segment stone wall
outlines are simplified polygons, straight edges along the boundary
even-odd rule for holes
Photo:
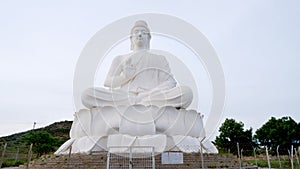
[[[30,163],[29,168],[34,169],[64,169],[68,168],[85,169],[106,169],[107,152],[100,152],[102,153],[97,153],[90,155],[84,155],[74,154],[70,156],[64,155],[61,156],[47,155],[35,160]],[[155,165],[156,169],[194,169],[201,168],[202,164],[201,163],[201,157],[199,153],[192,153],[188,154],[184,153],[183,156],[183,164],[176,164],[178,165],[170,164],[161,164],[161,154],[155,156]],[[231,155],[223,155],[213,154],[209,155],[204,153],[204,164],[205,168],[239,168],[239,163],[236,157]],[[111,161],[113,166],[119,166],[115,168],[128,168],[128,166],[122,166],[123,161],[118,161],[114,160]],[[133,166],[139,163],[143,163],[142,159],[135,159]],[[243,168],[254,168],[246,164],[243,164]],[[19,169],[23,169],[27,166],[20,166]],[[137,168],[143,168],[142,166]]]

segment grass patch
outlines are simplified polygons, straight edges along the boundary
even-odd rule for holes
[[[291,168],[291,164],[289,159],[281,159],[281,168]],[[257,160],[257,163],[258,167],[268,167],[268,163],[266,159],[265,160],[259,159],[261,160]],[[280,167],[279,163],[277,159],[274,159],[270,160],[271,169],[272,168],[280,168]],[[255,160],[248,160],[244,161],[252,165],[256,165],[256,164]],[[294,167],[295,168],[299,167],[297,162],[296,161],[296,160],[293,161]]]
[[[28,161],[25,159],[20,160],[8,159],[10,160],[5,160],[2,165],[2,167],[10,167],[22,165]]]

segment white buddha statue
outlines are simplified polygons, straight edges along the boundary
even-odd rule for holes
[[[97,87],[87,89],[82,95],[82,102],[87,108],[108,106],[125,105],[141,104],[146,106],[151,105],[155,105],[160,107],[165,106],[170,106],[180,108],[186,108],[191,104],[193,96],[191,89],[185,86],[177,86],[177,82],[173,77],[168,62],[164,56],[150,53],[149,49],[151,36],[147,23],[144,21],[137,21],[131,31],[131,48],[133,52],[126,55],[119,56],[114,59],[104,84],[108,89]]]
[[[116,57],[113,61],[108,74],[104,83],[105,87],[95,87],[89,88],[82,93],[82,103],[89,109],[82,109],[78,112],[76,112],[70,133],[70,139],[59,148],[55,154],[68,154],[70,149],[72,153],[83,153],[88,154],[94,151],[107,150],[111,147],[118,146],[151,146],[155,148],[155,152],[160,152],[172,150],[179,150],[187,152],[192,151],[185,149],[187,143],[189,145],[199,146],[201,138],[205,137],[205,132],[203,126],[203,116],[194,110],[185,109],[191,104],[193,97],[191,89],[186,86],[179,86],[176,81],[171,72],[168,62],[164,56],[151,53],[149,49],[151,36],[147,23],[144,21],[136,21],[131,31],[131,48],[134,52]],[[118,151],[124,151],[119,149]]]

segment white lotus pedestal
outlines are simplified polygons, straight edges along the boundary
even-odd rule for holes
[[[167,151],[198,152],[200,145],[200,141],[205,137],[205,133],[203,125],[203,116],[194,110],[177,109],[173,107],[162,107],[137,105],[133,105],[128,107],[124,106],[114,107],[107,106],[105,107],[93,108],[89,110],[83,109],[75,113],[73,122],[70,133],[70,139],[61,146],[55,153],[57,155],[69,153],[71,147],[71,153],[89,154],[94,151],[106,151],[110,147],[148,146],[153,147],[156,153]],[[124,149],[114,149],[114,151],[127,151]],[[199,147],[194,149],[190,147]]]

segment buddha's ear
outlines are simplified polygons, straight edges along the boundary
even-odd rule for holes
[[[147,48],[150,49],[150,44],[151,38],[151,34],[149,32],[148,36],[149,38],[148,39]]]
[[[150,32],[148,33],[149,39],[150,41],[151,39],[151,33]]]
[[[131,45],[130,49],[133,50],[133,44],[132,39],[132,35],[130,35],[130,39]]]

